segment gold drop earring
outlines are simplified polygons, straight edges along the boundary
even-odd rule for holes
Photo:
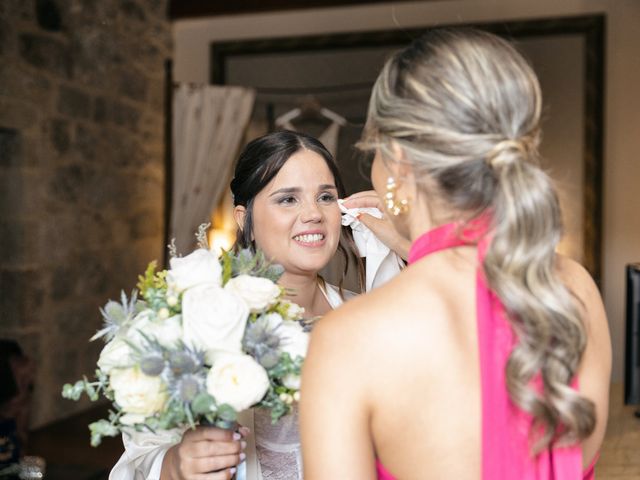
[[[409,205],[407,200],[405,199],[398,201],[396,198],[397,185],[393,177],[388,177],[386,187],[385,202],[387,210],[394,216],[398,216],[405,213],[409,210]]]

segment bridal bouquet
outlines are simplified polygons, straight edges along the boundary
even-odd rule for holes
[[[303,309],[283,298],[283,289],[275,283],[284,270],[279,266],[269,264],[262,253],[254,254],[247,249],[238,253],[224,252],[219,258],[206,246],[205,225],[198,232],[199,248],[185,257],[177,257],[173,247],[169,270],[157,271],[155,262],[151,262],[129,299],[122,293],[120,302],[109,301],[101,311],[106,325],[91,339],[104,338],[106,344],[99,357],[94,382],[84,378],[74,384],[64,384],[62,396],[77,401],[84,392],[94,402],[104,395],[114,405],[107,418],[90,424],[91,444],[97,447],[103,436],[114,436],[128,429],[152,431],[191,427],[201,423],[230,428],[235,422],[237,413],[253,406],[269,408],[273,422],[290,411],[292,403],[299,400],[300,371],[308,342],[308,333],[302,323]]]

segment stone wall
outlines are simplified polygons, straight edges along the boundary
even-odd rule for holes
[[[166,16],[166,0],[1,0],[0,5],[0,338],[15,338],[38,365],[32,409],[32,426],[39,426],[88,407],[86,403],[75,403],[59,397],[62,384],[92,373],[102,342],[88,343],[88,339],[102,325],[98,308],[122,289],[130,291],[149,260],[163,256],[164,167],[164,62],[171,56],[171,32]]]

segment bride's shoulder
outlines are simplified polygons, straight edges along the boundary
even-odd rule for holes
[[[334,285],[328,283],[324,283],[325,293],[330,304],[334,309],[339,307],[345,302],[355,298],[358,294],[352,291],[343,288],[341,289]]]

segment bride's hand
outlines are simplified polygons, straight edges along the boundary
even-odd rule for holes
[[[243,452],[246,443],[240,439],[247,434],[248,430],[242,426],[240,430],[242,434],[228,430],[207,426],[200,426],[193,430],[187,430],[183,436],[181,442],[169,448],[163,460],[160,480],[224,480],[231,479],[236,472],[236,466],[244,460],[245,456]]]
[[[368,214],[363,213],[358,216],[358,220],[362,222],[367,227],[388,247],[405,260],[407,259],[410,246],[410,241],[399,234],[393,226],[391,222],[388,218],[379,197],[375,191],[371,190],[356,193],[344,199],[344,206],[347,208],[377,208],[383,213],[383,217],[379,219]]]

